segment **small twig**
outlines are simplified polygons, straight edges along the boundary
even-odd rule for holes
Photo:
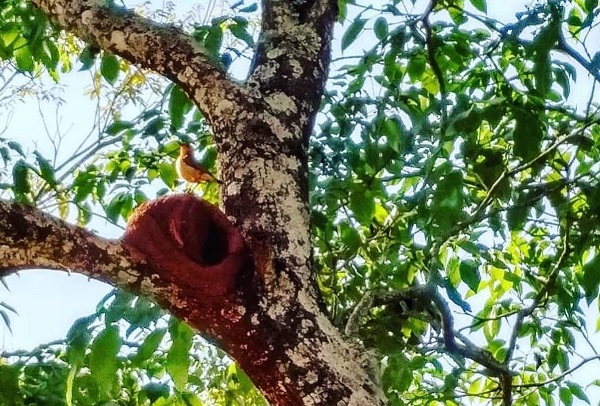
[[[559,37],[556,49],[566,54],[572,58],[582,66],[595,80],[595,81],[600,83],[600,69],[596,68],[593,63],[585,59],[585,57],[578,52],[568,44],[563,34],[561,30]]]
[[[583,366],[589,362],[596,360],[600,360],[600,355],[595,355],[584,359],[579,363],[575,366],[558,375],[557,376],[542,382],[529,383],[523,384],[514,385],[515,388],[523,388],[540,387],[548,385],[548,384],[556,382],[562,379],[566,376],[572,373]]]

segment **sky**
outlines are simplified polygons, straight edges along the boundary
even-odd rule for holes
[[[10,351],[18,349],[30,349],[42,343],[64,338],[74,319],[93,313],[99,300],[109,292],[112,288],[106,284],[92,280],[75,273],[69,274],[62,272],[30,270],[6,278],[10,292],[0,286],[0,302],[6,302],[18,310],[18,315],[11,315],[12,333],[0,322],[0,348]],[[90,76],[84,72],[70,74],[62,95],[67,102],[60,109],[60,121],[58,125],[62,131],[68,131],[69,136],[76,137],[80,134],[86,134],[90,129],[95,107],[94,102],[82,93],[82,89],[88,86]],[[11,123],[11,134],[25,134],[21,137],[43,142],[39,136],[44,131],[38,113],[32,114],[32,104],[20,103],[17,107]],[[508,20],[514,18],[515,12],[532,2],[520,0],[488,0],[489,15],[500,20]],[[100,221],[94,221],[93,226],[102,236],[118,238],[120,231]],[[590,86],[579,86],[572,89],[572,99],[577,100],[587,100]],[[47,113],[47,118],[50,128],[55,124],[53,116],[54,106],[50,102],[41,108]],[[183,12],[199,1],[178,1],[177,8]],[[345,28],[338,25],[336,38],[340,38]],[[339,45],[334,45],[334,56],[339,54]],[[162,1],[153,1],[157,7],[161,7]],[[362,46],[358,40],[353,46]],[[89,120],[81,119],[89,116]]]

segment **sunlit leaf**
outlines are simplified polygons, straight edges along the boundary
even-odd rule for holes
[[[149,334],[139,348],[133,360],[138,365],[147,360],[153,355],[158,348],[164,337],[166,333],[166,329],[156,329]]]
[[[175,383],[175,387],[182,391],[188,380],[188,372],[190,365],[189,352],[192,345],[193,334],[193,330],[184,323],[173,320],[169,327],[169,331],[172,342],[171,346],[168,351],[165,366],[167,371]]]
[[[108,397],[116,381],[117,363],[117,355],[121,346],[121,339],[119,335],[119,330],[117,326],[111,325],[99,333],[91,345],[89,358],[89,366],[92,378],[98,387],[101,394]]]

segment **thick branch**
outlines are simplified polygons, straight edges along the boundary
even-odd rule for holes
[[[119,241],[109,240],[95,235],[87,230],[70,225],[50,215],[31,207],[8,201],[0,200],[0,276],[6,276],[21,269],[42,268],[67,271],[76,270],[89,277],[120,287],[133,288],[136,282],[142,274],[148,273],[151,266],[133,257],[131,252]]]
[[[87,42],[124,58],[131,62],[154,71],[170,79],[181,86],[208,118],[217,113],[228,100],[239,100],[245,97],[240,86],[226,78],[226,74],[213,62],[201,46],[194,44],[191,37],[180,29],[173,26],[163,25],[140,16],[125,8],[107,4],[112,2],[88,0],[31,0],[35,5],[62,27],[72,32]],[[238,104],[231,103],[226,107],[233,108]]]
[[[346,327],[346,332],[351,334],[357,331],[360,320],[372,307],[381,306],[408,300],[416,300],[423,305],[427,306],[441,316],[444,350],[451,355],[470,359],[486,367],[492,376],[501,376],[510,375],[509,369],[494,358],[492,354],[482,349],[454,330],[454,321],[448,304],[432,284],[414,286],[400,291],[390,292],[368,293],[365,299],[360,301],[354,310]]]
[[[259,95],[267,102],[267,110],[279,118],[284,117],[298,129],[293,130],[294,135],[304,135],[304,142],[307,143],[321,99],[330,63],[331,43],[333,36],[333,25],[337,16],[337,2],[333,0],[263,1],[262,32],[257,47],[248,81],[248,86],[253,95]]]
[[[204,305],[210,305],[209,297],[219,296],[221,301],[235,290],[248,255],[241,237],[217,207],[189,195],[176,195],[154,201],[137,209],[123,241],[103,239],[82,228],[76,227],[29,206],[0,200],[0,276],[5,276],[20,269],[41,268],[79,272],[92,278],[148,296],[167,305],[175,300],[172,290],[176,286],[182,300],[187,295],[204,297]]]

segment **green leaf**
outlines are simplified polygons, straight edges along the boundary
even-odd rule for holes
[[[588,305],[597,298],[599,289],[600,281],[600,256],[598,253],[594,258],[583,266],[583,277],[581,283],[585,293],[586,298]]]
[[[108,83],[113,84],[117,81],[119,74],[119,62],[116,56],[112,54],[104,52],[101,60],[100,71],[103,77],[106,79]]]
[[[192,102],[190,100],[182,89],[178,86],[174,85],[171,90],[170,94],[169,103],[169,114],[171,121],[171,125],[173,129],[179,129],[183,126],[184,120],[184,116],[190,111],[193,106]]]
[[[463,133],[468,133],[476,131],[480,127],[482,120],[482,116],[480,112],[472,108],[468,109],[468,110],[458,114],[453,118],[452,124],[456,131]]]
[[[339,23],[343,23],[347,16],[347,6],[350,1],[351,0],[337,0],[338,17],[338,21]]]
[[[237,17],[235,21],[236,23],[228,27],[232,34],[237,38],[241,40],[250,47],[254,47],[254,39],[248,31],[248,23],[246,19],[242,19],[241,17]]]
[[[105,129],[105,133],[109,135],[116,135],[126,130],[131,129],[134,127],[134,123],[129,121],[125,121],[117,120],[112,123]]]
[[[462,219],[463,215],[464,200],[463,183],[463,177],[460,171],[452,171],[444,176],[442,180],[439,182],[432,201],[432,211],[433,217],[440,228],[446,230],[453,226]]]
[[[350,193],[349,198],[350,202],[349,206],[359,222],[364,225],[370,225],[375,209],[375,202],[371,191],[360,186],[353,189]]]
[[[93,213],[92,209],[89,203],[87,202],[83,204],[78,206],[78,210],[77,225],[82,226],[88,224],[92,217]]]
[[[536,157],[540,152],[544,133],[544,126],[539,116],[535,112],[523,110],[515,113],[516,122],[513,133],[514,143],[513,151],[516,156],[520,157],[525,161],[530,161]]]
[[[79,368],[75,366],[72,366],[69,371],[69,374],[67,375],[65,389],[65,398],[66,404],[67,406],[71,406],[74,404],[72,403],[74,383],[76,374]]]
[[[563,405],[568,406],[572,406],[573,402],[573,396],[571,392],[568,388],[562,387],[559,390],[559,396]]]
[[[193,340],[194,333],[192,329],[184,323],[173,319],[168,329],[171,337],[172,345],[168,351],[165,366],[167,371],[175,383],[175,387],[179,390],[183,390],[188,380],[188,376],[190,364],[190,360],[189,355]]]
[[[115,325],[111,325],[101,332],[92,343],[89,358],[89,362],[90,374],[92,379],[98,387],[99,391],[104,397],[109,398],[113,387],[116,381],[117,367],[117,356],[121,346],[121,339],[119,335],[119,328]]]
[[[35,151],[34,154],[36,157],[37,162],[40,169],[40,176],[52,187],[56,186],[57,183],[55,178],[54,169],[50,162],[45,158],[37,151]]]
[[[467,312],[471,312],[471,306],[465,301],[457,290],[450,283],[446,282],[444,286],[449,299],[454,303],[460,307],[463,311]]]
[[[545,26],[535,38],[532,43],[532,48],[535,52],[534,64],[533,71],[536,85],[536,89],[540,95],[545,96],[550,89],[552,83],[551,62],[550,52],[558,40],[560,35],[560,22],[553,19],[547,26]]]
[[[452,20],[456,25],[460,25],[464,23],[466,20],[466,18],[463,7],[461,3],[464,3],[464,0],[455,0],[455,3],[456,7],[449,8],[449,10],[448,11]]]
[[[11,327],[11,323],[10,318],[8,314],[9,313],[2,309],[0,309],[0,317],[4,323],[8,330],[12,335],[13,332]],[[2,302],[0,305],[1,305],[4,303]]]
[[[2,157],[3,162],[5,166],[11,161],[11,158],[9,150],[5,147],[0,147],[0,157]]]
[[[459,269],[461,280],[466,283],[473,292],[477,293],[481,278],[479,271],[479,263],[471,259],[466,259],[468,260],[461,261]]]
[[[508,226],[511,231],[515,231],[522,230],[525,223],[528,217],[529,211],[530,211],[530,207],[519,205],[515,205],[517,206],[510,207],[507,212],[507,222]]]
[[[550,52],[546,53],[538,53],[534,60],[534,64],[533,71],[535,80],[536,88],[540,95],[546,95],[550,89],[552,84],[552,76]]]
[[[30,169],[27,163],[22,160],[20,160],[14,165],[12,173],[13,177],[14,191],[15,195],[20,196],[31,192],[30,175]]]
[[[116,223],[118,220],[120,215],[124,214],[127,210],[127,205],[128,201],[132,201],[131,196],[124,192],[121,192],[113,197],[108,205],[104,208],[107,216],[110,220]]]
[[[168,187],[172,189],[175,187],[175,181],[177,180],[178,176],[173,164],[169,162],[164,161],[160,162],[158,167],[159,171],[159,176]]]
[[[97,57],[99,53],[99,49],[95,47],[90,46],[86,46],[82,51],[79,56],[79,60],[82,64],[80,71],[89,70],[94,64]]]
[[[407,71],[410,78],[413,83],[420,81],[422,76],[425,71],[426,66],[426,62],[425,55],[417,54],[409,59],[407,66]]]
[[[87,317],[79,318],[72,325],[67,334],[67,359],[70,364],[77,367],[83,365],[86,350],[91,340],[90,327],[91,323],[96,319],[95,316],[89,316]]]
[[[358,18],[353,21],[343,35],[341,41],[341,50],[343,51],[349,47],[356,39],[363,29],[367,20]]]
[[[589,13],[591,13],[598,5],[599,1],[597,0],[585,0],[584,2],[585,10]]]
[[[567,99],[570,94],[571,85],[570,82],[566,69],[561,68],[557,68],[554,72],[555,72],[556,83],[563,89],[563,99]]]
[[[211,26],[204,40],[204,45],[209,53],[214,58],[218,57],[222,42],[223,36],[223,32],[220,26]]]
[[[20,156],[25,157],[25,154],[20,144],[14,141],[9,141],[7,144],[9,148],[17,152]]]
[[[184,391],[181,395],[181,397],[185,403],[186,406],[203,406],[205,405],[195,393],[188,391]],[[241,394],[235,395],[231,392],[229,392],[228,395],[231,395],[232,398],[239,398]],[[241,388],[243,392],[243,390],[245,388]]]
[[[341,222],[338,227],[340,230],[341,237],[341,241],[345,244],[348,250],[351,254],[355,254],[358,249],[362,244],[362,241],[360,235],[356,229],[346,222]],[[351,255],[352,258],[355,255]]]
[[[31,54],[29,46],[25,45],[15,48],[14,54],[18,70],[29,72],[32,72],[34,68],[34,62],[32,54]]]
[[[383,17],[379,17],[375,20],[374,27],[374,31],[376,36],[379,40],[383,40],[388,34],[389,33],[387,20]]]
[[[382,380],[382,385],[385,391],[395,390],[402,392],[406,391],[410,386],[413,380],[413,374],[409,367],[408,360],[405,356],[399,353],[396,353],[389,356],[386,367],[383,373]]]
[[[240,9],[239,10],[240,13],[251,13],[257,11],[258,7],[257,3],[255,2],[248,6]]]
[[[22,404],[22,396],[19,384],[19,378],[20,372],[18,367],[7,365],[0,365],[0,389],[0,404],[5,405],[18,405]]]
[[[487,13],[487,5],[486,0],[470,0],[471,4],[478,10],[484,13]]]
[[[402,132],[403,128],[402,124],[399,118],[395,117],[391,117],[384,120],[382,124],[382,133],[386,136],[387,140],[386,144],[396,152],[403,152],[406,148],[406,141],[404,140]]]
[[[165,126],[165,119],[162,117],[156,117],[148,122],[142,131],[143,136],[146,137],[152,136],[156,137],[159,133]]]
[[[144,341],[140,346],[132,362],[137,365],[139,365],[143,362],[147,360],[155,353],[163,339],[166,333],[166,329],[162,328],[158,328],[153,331],[146,337]]]
[[[572,395],[585,402],[590,405],[590,401],[580,385],[576,383],[572,382],[566,382],[566,384]]]
[[[161,398],[168,399],[170,395],[170,390],[169,385],[161,383],[152,382],[145,385],[141,388],[140,395],[140,400],[149,400],[152,405],[158,405],[160,404],[156,401]],[[184,406],[188,406],[187,404]]]
[[[3,41],[5,47],[12,49],[18,43],[24,40],[20,34],[20,25],[15,22],[11,22],[13,23],[3,21],[3,23],[0,27],[0,45]],[[11,55],[8,53],[7,57]]]

